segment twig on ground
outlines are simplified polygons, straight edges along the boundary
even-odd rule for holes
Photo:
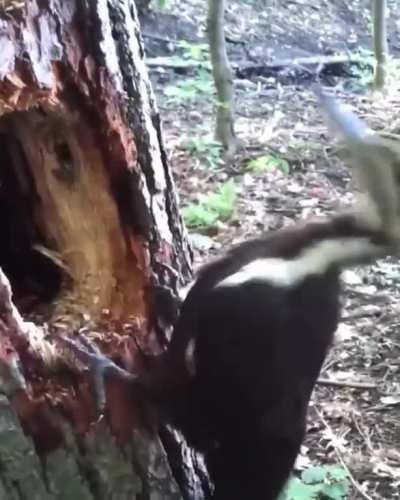
[[[300,208],[287,209],[279,208],[269,208],[268,211],[268,213],[274,213],[286,216],[287,217],[293,217],[297,215],[301,210]]]
[[[322,371],[325,372],[326,372],[335,365],[338,361],[336,358],[332,357],[331,359],[327,360],[323,367]]]
[[[387,411],[391,410],[395,407],[397,407],[400,405],[400,401],[396,402],[394,402],[390,404],[384,404],[373,406],[369,408],[368,407],[368,412],[374,412]]]
[[[344,460],[337,446],[336,447],[333,443],[332,446],[337,457],[342,466],[346,471],[348,475],[350,481],[353,486],[360,495],[366,500],[373,500],[369,495],[362,490],[361,486],[354,477],[351,472]],[[325,427],[329,431],[332,436],[334,436],[333,430],[320,411],[316,405],[315,410],[318,416]]]
[[[235,44],[246,45],[246,42],[242,40],[237,39],[231,36],[226,34],[225,36],[225,40],[230,43]]]
[[[145,39],[146,38],[150,39],[167,43],[177,44],[178,42],[178,40],[171,39],[166,37],[162,37],[162,36],[145,33],[142,33],[142,35]]]
[[[175,69],[182,70],[192,70],[198,68],[198,62],[193,60],[175,59],[171,57],[165,56],[161,56],[157,57],[151,58],[146,59],[146,63],[148,67],[153,68],[153,67],[169,69],[173,70]]]
[[[377,311],[358,311],[358,312],[347,314],[348,315],[342,317],[342,322],[346,322],[350,320],[361,319],[371,317],[373,317],[377,319],[382,319],[382,315],[381,314],[377,314]]]
[[[317,380],[317,384],[321,385],[330,386],[347,387],[359,389],[376,389],[377,385],[373,383],[365,383],[359,382],[343,381],[333,380],[324,378],[320,378]]]
[[[314,5],[310,3],[306,3],[294,0],[288,0],[287,3],[287,4],[298,5],[302,7],[302,8],[307,7],[308,7],[313,10],[317,10],[318,12],[318,6],[314,6]]]
[[[356,417],[354,412],[353,411],[351,415],[354,424],[361,437],[363,438],[366,445],[369,451],[373,454],[374,450],[369,434],[366,430],[361,427],[361,423],[359,421]]]

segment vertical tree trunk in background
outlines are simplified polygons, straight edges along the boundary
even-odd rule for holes
[[[143,352],[152,355],[164,349],[173,318],[172,302],[180,280],[183,284],[190,276],[191,257],[162,143],[159,119],[147,75],[134,3],[129,0],[31,0],[27,2],[2,2],[0,17],[0,266],[6,274],[0,273],[0,379],[3,395],[0,400],[0,498],[9,500],[56,499],[153,499],[204,498],[201,464],[175,432],[164,430],[164,440],[142,429],[152,427],[138,395],[130,394],[120,381],[107,382],[107,417],[99,422],[87,375],[66,362],[50,335],[70,336],[80,326],[108,355],[130,370],[139,370]],[[11,301],[10,282],[16,307]]]
[[[386,0],[373,0],[373,4],[372,8],[373,12],[373,28],[374,50],[376,60],[374,76],[374,88],[378,90],[382,89],[386,82],[386,69],[388,53],[387,31],[386,26]]]
[[[138,11],[139,13],[143,13],[149,10],[150,6],[150,4],[152,0],[137,0],[135,3]]]
[[[216,137],[222,144],[228,157],[234,154],[236,147],[236,139],[234,131],[234,106],[233,75],[227,55],[224,30],[225,0],[208,0],[207,30],[209,41],[213,74],[217,93],[217,100]]]

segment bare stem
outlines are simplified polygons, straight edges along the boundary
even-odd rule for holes
[[[236,139],[234,131],[234,104],[233,77],[226,50],[224,27],[225,0],[208,0],[208,10],[207,27],[210,49],[213,75],[216,87],[217,95],[216,137],[222,144],[228,155],[232,155],[235,151],[236,147]]]
[[[374,49],[376,61],[374,80],[374,88],[378,90],[384,88],[386,77],[386,67],[388,52],[388,48],[386,24],[386,0],[373,0],[373,27]]]

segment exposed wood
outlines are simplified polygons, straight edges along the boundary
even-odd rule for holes
[[[90,2],[55,0],[3,3],[0,12],[0,132],[1,152],[0,233],[2,237],[0,264],[10,280],[17,304],[24,308],[33,296],[43,292],[40,314],[34,309],[37,325],[24,320],[12,302],[8,279],[0,273],[0,384],[8,397],[0,400],[0,498],[37,499],[131,499],[140,494],[142,498],[206,498],[207,482],[195,473],[196,467],[202,475],[202,465],[180,437],[173,434],[165,444],[154,434],[142,395],[130,394],[124,385],[111,379],[107,385],[107,415],[99,422],[87,375],[76,370],[51,341],[51,335],[71,335],[82,324],[107,353],[127,369],[143,370],[143,353],[154,354],[165,348],[171,326],[179,282],[185,283],[191,276],[191,253],[179,213],[173,182],[162,143],[160,122],[146,70],[134,2],[130,0],[94,0]],[[172,469],[164,447],[173,448]]]

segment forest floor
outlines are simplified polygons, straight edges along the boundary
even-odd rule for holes
[[[280,72],[270,70],[244,78],[235,78],[237,118],[236,129],[241,145],[239,152],[231,162],[222,162],[219,148],[213,141],[212,131],[214,127],[213,88],[206,62],[207,56],[204,35],[206,1],[202,0],[169,0],[164,9],[146,15],[142,21],[146,54],[152,63],[151,76],[164,128],[164,139],[186,216],[197,265],[227,246],[270,229],[275,229],[311,216],[331,213],[353,202],[349,171],[339,158],[308,86],[315,80],[316,67],[304,72],[291,66]],[[353,483],[350,498],[400,499],[400,267],[397,260],[387,259],[367,268],[358,268],[344,273],[343,319],[320,377],[338,385],[317,384],[310,410],[308,432],[297,466],[298,471],[315,464],[345,464],[351,473]],[[373,95],[371,91],[371,27],[369,1],[325,0],[247,0],[233,0],[228,3],[226,30],[230,60],[235,68],[281,60],[332,54],[357,54],[363,57],[364,65],[339,65],[320,72],[320,80],[376,130],[400,134],[400,72],[395,62],[391,62],[392,79],[386,95]],[[389,0],[389,38],[391,54],[400,55],[400,7]],[[168,62],[172,61],[179,65],[186,61],[197,67],[170,70]],[[216,196],[204,200],[204,194],[216,192]]]

